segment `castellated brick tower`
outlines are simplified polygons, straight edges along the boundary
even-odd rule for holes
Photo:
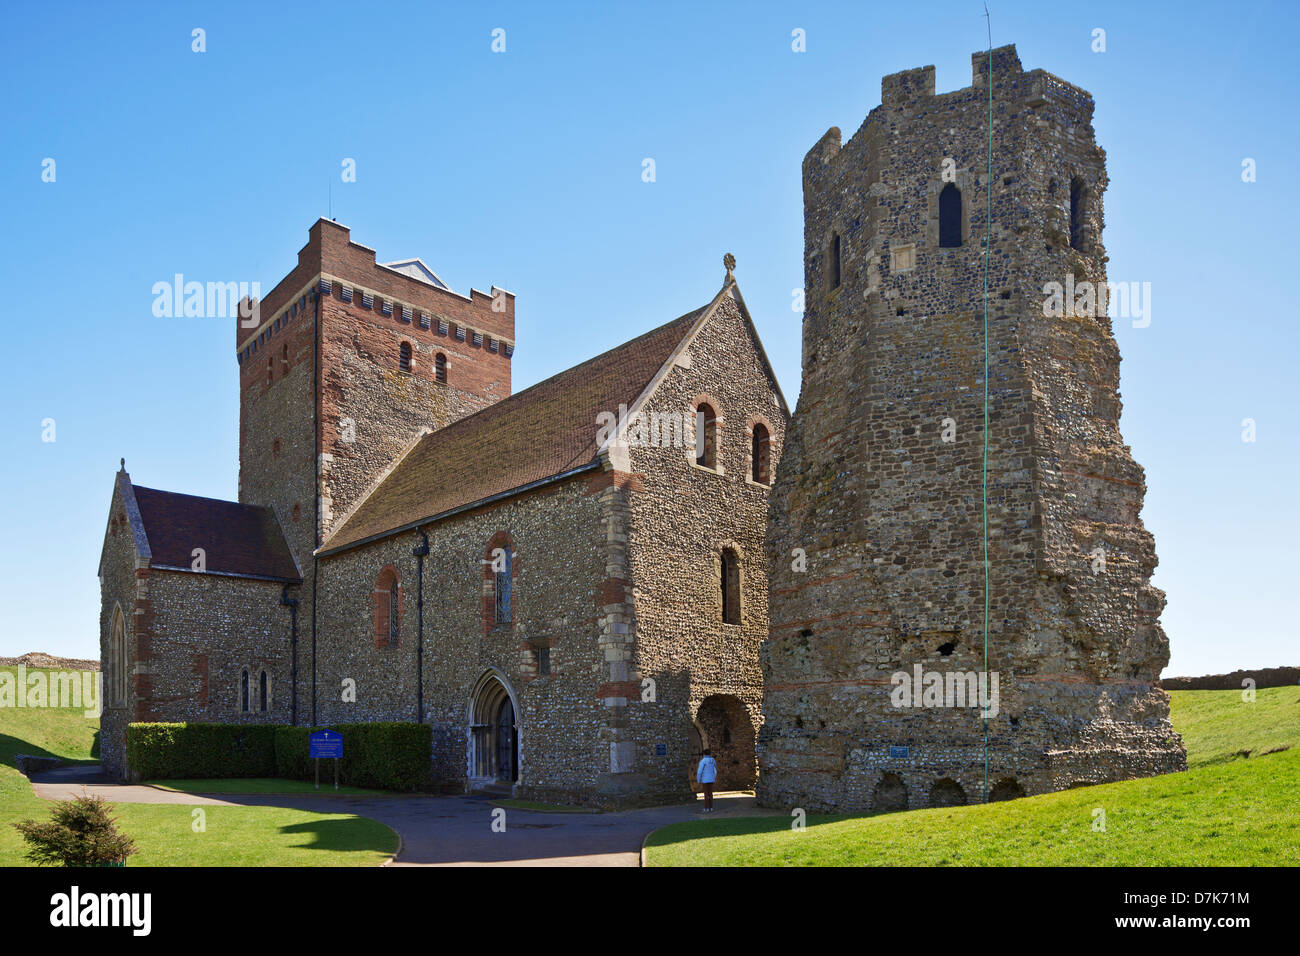
[[[770,634],[763,647],[765,723],[759,741],[761,803],[852,811],[955,804],[1030,794],[1186,768],[1185,753],[1168,720],[1168,697],[1155,683],[1169,656],[1159,619],[1165,596],[1148,582],[1156,564],[1153,540],[1139,519],[1145,479],[1119,432],[1118,349],[1106,314],[1044,316],[1044,287],[1049,282],[1105,283],[1102,198],[1107,182],[1103,152],[1094,141],[1091,95],[1041,70],[1024,73],[1013,46],[992,52],[992,180],[988,178],[989,53],[973,55],[973,86],[936,96],[933,66],[884,77],[881,104],[846,144],[833,127],[804,159],[806,308],[803,329],[803,384],[772,498],[769,528]],[[984,403],[984,263],[991,188],[992,226],[988,296],[989,410],[988,497],[990,620],[985,671],[982,475]],[[989,715],[963,698],[972,676],[989,694]]]
[[[302,574],[304,606],[310,604],[315,581],[312,552],[374,483],[381,479],[424,431],[438,429],[510,395],[514,332],[514,296],[503,290],[454,292],[418,258],[377,264],[375,251],[351,240],[348,228],[322,218],[312,226],[295,268],[261,299],[257,320],[236,319],[236,348],[240,380],[240,502],[274,507]],[[307,716],[308,686],[299,683],[299,712]],[[311,661],[303,657],[301,667],[306,674]]]

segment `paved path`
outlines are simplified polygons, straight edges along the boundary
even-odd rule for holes
[[[85,792],[114,802],[213,805],[274,806],[330,813],[353,813],[383,822],[401,834],[402,848],[394,865],[638,866],[641,843],[649,832],[668,823],[703,818],[699,803],[613,813],[547,813],[506,808],[506,831],[492,832],[493,802],[482,796],[390,796],[208,795],[181,793],[148,786],[104,782],[96,765],[65,768],[32,776],[34,789],[41,798],[65,800]],[[757,808],[750,793],[718,794],[716,817],[782,814]]]

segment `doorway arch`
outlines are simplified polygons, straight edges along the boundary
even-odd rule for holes
[[[512,786],[518,782],[520,774],[520,711],[516,694],[503,673],[491,667],[477,681],[470,696],[467,738],[467,776],[470,787],[497,786]]]
[[[756,732],[748,710],[738,697],[728,694],[712,694],[701,701],[692,724],[692,746],[696,745],[695,734],[700,738],[697,746],[709,748],[716,760],[718,769],[717,790],[751,790],[755,788],[758,770],[756,756]],[[692,758],[697,762],[699,758],[697,752]],[[695,766],[691,768],[693,782]]]

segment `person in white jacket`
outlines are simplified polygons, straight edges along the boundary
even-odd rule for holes
[[[704,813],[713,812],[713,789],[717,776],[717,764],[710,750],[706,748],[703,752],[696,773],[697,781],[702,785],[704,794]]]

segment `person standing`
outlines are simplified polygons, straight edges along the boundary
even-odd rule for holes
[[[717,767],[716,762],[711,753],[710,749],[704,748],[697,770],[697,781],[702,785],[704,794],[704,813],[713,812],[713,790],[717,775]]]

